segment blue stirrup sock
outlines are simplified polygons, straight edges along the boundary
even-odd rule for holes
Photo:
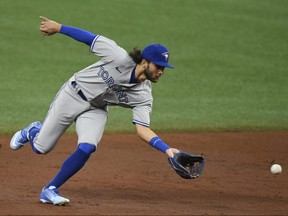
[[[62,185],[71,177],[79,171],[85,164],[89,158],[92,153],[95,152],[96,148],[95,145],[86,143],[81,143],[83,144],[79,144],[77,150],[70,156],[65,160],[60,170],[54,178],[46,187],[47,188],[50,186],[54,186],[58,188]]]
[[[35,128],[31,128],[29,132],[29,138],[31,147],[34,152],[38,154],[44,154],[42,153],[35,148],[34,144],[34,140],[35,138],[38,134],[40,130],[40,129],[33,127]]]

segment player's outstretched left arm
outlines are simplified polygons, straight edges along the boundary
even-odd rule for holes
[[[161,151],[171,158],[176,154],[180,152],[178,149],[174,148],[172,148],[169,146],[164,142],[148,127],[137,124],[135,124],[137,134],[140,138],[148,143],[153,147]]]

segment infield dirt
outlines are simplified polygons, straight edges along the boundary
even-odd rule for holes
[[[232,132],[224,133],[196,133],[158,134],[170,145],[194,154],[199,154],[203,153],[206,159],[206,165],[203,175],[195,180],[189,180],[181,179],[169,166],[165,155],[146,144],[133,134],[114,135],[105,134],[97,150],[82,170],[70,179],[60,190],[62,195],[70,199],[71,204],[65,207],[41,204],[38,198],[41,190],[57,172],[63,162],[76,148],[77,137],[72,135],[63,136],[54,150],[47,155],[37,155],[33,153],[28,145],[18,151],[12,151],[9,147],[10,136],[0,136],[0,168],[1,172],[0,197],[0,215],[288,215],[288,209],[288,158],[288,132]],[[283,170],[281,175],[271,175],[270,168],[272,160],[282,165]]]

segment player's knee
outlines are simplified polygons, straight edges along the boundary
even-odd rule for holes
[[[49,153],[53,148],[53,146],[46,145],[42,145],[42,143],[41,143],[37,140],[38,141],[34,140],[34,142],[32,142],[30,141],[31,146],[33,151],[38,154],[45,154],[45,155]]]
[[[82,150],[84,152],[89,155],[96,151],[96,146],[93,144],[85,143],[81,143],[78,145],[78,149]]]

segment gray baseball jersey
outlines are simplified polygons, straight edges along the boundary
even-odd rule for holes
[[[60,137],[73,122],[76,121],[76,131],[78,135],[78,143],[88,143],[96,145],[101,139],[107,119],[108,111],[107,105],[116,105],[132,109],[133,113],[133,123],[140,124],[149,127],[150,121],[150,114],[152,110],[152,103],[151,84],[149,80],[138,82],[135,77],[135,71],[136,65],[127,52],[112,40],[103,36],[97,35],[90,48],[91,52],[100,57],[99,61],[76,73],[65,83],[58,93],[51,105],[41,130],[34,143],[38,150],[48,153],[55,145]]]
[[[135,69],[136,65],[125,50],[117,45],[114,41],[102,36],[97,36],[94,41],[91,47],[91,51],[101,58],[101,60],[82,70],[74,75],[74,78],[80,88],[91,104],[97,107],[102,107],[107,105],[117,105],[130,108],[133,108],[133,122],[142,124],[148,127],[150,120],[149,115],[152,106],[151,83],[147,80],[138,84],[135,78]]]

